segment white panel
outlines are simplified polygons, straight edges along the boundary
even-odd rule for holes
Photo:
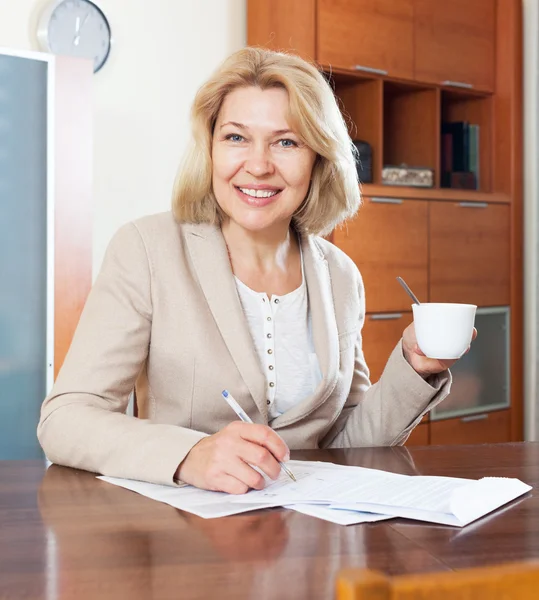
[[[525,426],[525,439],[529,441],[539,439],[539,412],[538,408],[539,390],[538,371],[539,350],[538,323],[539,314],[538,307],[539,296],[538,291],[538,265],[539,243],[537,234],[539,227],[539,212],[538,208],[539,196],[537,168],[538,162],[538,124],[537,113],[539,109],[538,83],[539,49],[538,41],[539,23],[539,9],[537,0],[523,0],[524,22],[524,211],[524,223],[524,324]]]

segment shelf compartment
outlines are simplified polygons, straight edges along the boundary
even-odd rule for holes
[[[383,151],[382,136],[382,81],[378,79],[341,78],[334,81],[335,91],[340,100],[342,110],[349,127],[349,134],[353,140],[361,140],[367,142],[371,148],[372,182],[380,184]]]
[[[426,167],[432,169],[435,175],[434,182],[435,186],[439,185],[438,171],[439,159],[439,131],[440,113],[439,90],[434,88],[426,88],[414,85],[385,81],[383,98],[384,102],[383,143],[383,166],[405,164],[411,167]]]
[[[493,188],[492,183],[492,97],[469,92],[443,89],[441,93],[441,112],[440,163],[440,172],[442,173],[447,170],[443,163],[444,157],[443,147],[445,143],[442,127],[444,123],[464,122],[478,127],[478,185],[477,190],[481,192],[491,192]],[[469,145],[473,146],[473,132],[465,133]],[[463,160],[467,163],[466,151]],[[443,187],[452,187],[447,184]],[[463,170],[457,167],[457,171]]]

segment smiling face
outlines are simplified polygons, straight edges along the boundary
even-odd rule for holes
[[[235,224],[250,232],[280,233],[287,231],[293,215],[307,195],[316,153],[304,144],[287,121],[289,102],[286,90],[278,88],[263,90],[257,87],[247,87],[234,90],[226,96],[218,116],[213,133],[212,154],[213,171],[212,176],[213,190],[219,206]]]

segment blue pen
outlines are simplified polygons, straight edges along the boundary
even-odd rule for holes
[[[222,395],[229,405],[234,411],[241,421],[248,423],[253,423],[253,422],[237,402],[233,397],[227,390],[223,390]],[[294,475],[287,467],[282,461],[278,461],[281,467],[285,472],[293,481],[297,481]]]

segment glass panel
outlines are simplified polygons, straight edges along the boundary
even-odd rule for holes
[[[35,435],[40,406],[46,392],[46,305],[47,191],[46,168],[47,152],[47,63],[30,59],[0,55],[0,459],[27,459],[44,457]]]
[[[432,420],[482,412],[509,406],[509,307],[501,308],[477,308],[475,325],[479,333],[469,353],[462,357],[451,369],[453,381],[450,395],[430,413]]]

